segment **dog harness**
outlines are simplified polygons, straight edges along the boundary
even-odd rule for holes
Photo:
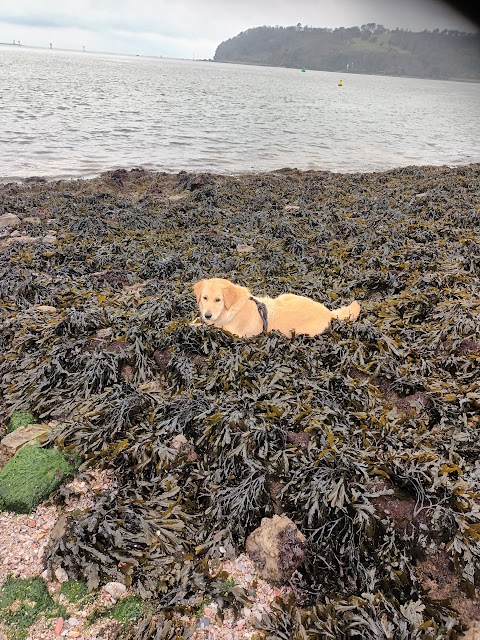
[[[259,301],[253,297],[250,297],[250,300],[254,301],[256,305],[263,324],[263,331],[267,331],[268,327],[268,314],[266,305],[262,302]]]

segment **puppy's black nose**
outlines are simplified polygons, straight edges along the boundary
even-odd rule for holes
[[[208,312],[204,314],[204,316],[206,319],[210,319],[212,317],[212,313],[210,312]]]

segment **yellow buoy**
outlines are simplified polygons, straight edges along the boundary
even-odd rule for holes
[[[343,86],[343,81],[341,78],[338,82],[338,86]]]

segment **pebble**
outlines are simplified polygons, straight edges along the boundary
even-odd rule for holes
[[[198,628],[202,629],[207,627],[210,626],[210,618],[206,617],[203,617],[199,619],[198,624],[197,623]]]
[[[67,621],[67,624],[72,627],[75,627],[79,625],[80,623],[78,619],[74,617],[70,617]]]
[[[58,241],[56,237],[56,236],[49,234],[44,236],[42,242],[45,244],[56,244]]]
[[[54,633],[55,635],[59,635],[61,633],[63,626],[64,621],[63,617],[58,618],[58,619],[54,629]]]
[[[55,576],[59,583],[60,582],[66,582],[68,579],[68,575],[66,571],[66,570],[61,567],[57,567],[54,572]]]
[[[125,585],[119,582],[109,582],[104,586],[104,590],[113,598],[118,599],[126,592],[127,588]]]

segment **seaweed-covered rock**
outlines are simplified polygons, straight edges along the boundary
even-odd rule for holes
[[[306,539],[293,522],[286,516],[275,515],[271,518],[263,518],[260,526],[249,535],[246,542],[246,550],[249,556],[256,565],[262,578],[275,583],[286,583],[297,568],[302,564],[306,556]]]
[[[7,432],[12,432],[20,427],[26,426],[35,422],[35,417],[31,412],[27,411],[14,411],[11,416],[7,428]]]
[[[72,474],[74,470],[72,466],[66,459],[63,453],[56,448],[48,449],[43,449],[35,445],[25,445],[14,455],[0,471],[0,509],[22,513],[29,513],[57,487],[68,475]]]

